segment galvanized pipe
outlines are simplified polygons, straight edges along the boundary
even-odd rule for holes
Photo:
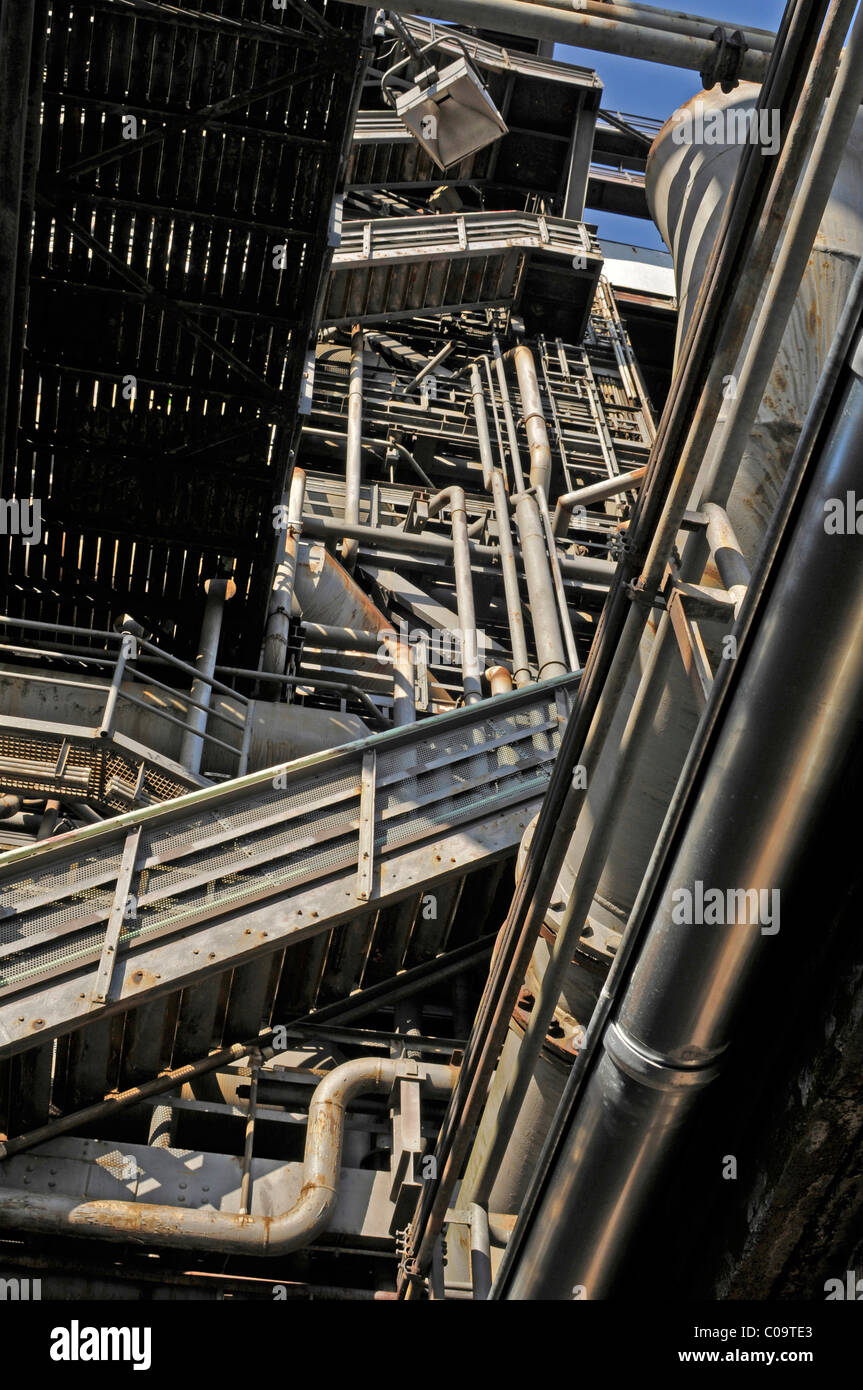
[[[297,566],[299,541],[302,533],[306,478],[304,470],[298,467],[293,470],[287,501],[287,516],[285,529],[280,534],[280,544],[268,615],[263,658],[263,670],[275,674],[283,674],[287,664],[288,636]]]
[[[514,350],[513,356],[516,368],[523,410],[523,417],[528,443],[530,462],[530,483],[532,487],[539,487],[548,493],[551,470],[551,451],[533,355],[528,345],[520,344]]]
[[[553,516],[552,526],[554,537],[564,537],[567,533],[573,510],[577,507],[583,507],[632,490],[638,490],[646,476],[647,470],[646,466],[574,490],[561,495],[557,499]]]
[[[422,8],[423,15],[431,19],[449,20],[473,26],[627,56],[700,72],[710,64],[717,47],[712,41],[680,33],[670,33],[654,28],[647,29],[623,22],[573,12],[571,0],[548,0],[544,3],[533,3],[529,0],[430,0]],[[743,55],[740,76],[760,82],[766,73],[768,54],[750,49]],[[415,13],[417,0],[395,0],[387,5],[388,11],[408,15]],[[347,3],[366,5],[367,0],[347,0]]]
[[[338,1195],[346,1109],[358,1095],[387,1092],[404,1076],[417,1077],[432,1096],[447,1096],[455,1083],[458,1069],[449,1065],[378,1058],[361,1058],[344,1063],[330,1071],[315,1089],[310,1103],[303,1167],[302,1192],[292,1208],[273,1217],[230,1213],[209,1208],[184,1208],[134,1201],[88,1200],[60,1194],[39,1194],[23,1189],[0,1188],[0,1228],[12,1228],[19,1232],[86,1236],[113,1241],[146,1243],[154,1246],[262,1256],[283,1255],[307,1246],[329,1227]]]
[[[471,565],[470,544],[468,533],[464,488],[453,486],[438,493],[429,500],[429,516],[435,516],[447,503],[450,507],[457,607],[459,623],[463,694],[465,704],[473,704],[482,699],[481,679]]]
[[[233,580],[213,578],[205,582],[206,600],[199,642],[199,650],[195,665],[201,678],[192,681],[191,696],[197,703],[189,709],[180,752],[180,762],[194,774],[199,774],[204,743],[202,736],[206,728],[212,692],[211,680],[214,675],[225,603],[236,592]]]
[[[349,524],[359,523],[360,495],[362,476],[362,416],[363,394],[363,330],[358,324],[352,328],[349,376],[345,484],[345,521]],[[352,572],[356,563],[358,544],[355,538],[346,536],[342,549],[342,560],[348,572]]]

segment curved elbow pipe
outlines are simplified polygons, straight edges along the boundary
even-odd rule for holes
[[[100,1239],[188,1249],[217,1248],[220,1252],[262,1256],[287,1254],[308,1245],[328,1228],[337,1202],[346,1108],[360,1094],[387,1092],[399,1078],[418,1078],[433,1095],[447,1096],[454,1086],[459,1069],[446,1064],[426,1064],[396,1059],[362,1058],[343,1063],[327,1074],[314,1091],[310,1106],[303,1166],[303,1186],[297,1202],[286,1212],[273,1216],[240,1215],[208,1208],[191,1209],[127,1201],[99,1200],[82,1202],[71,1196],[39,1194],[0,1187],[0,1229],[95,1237]]]
[[[513,357],[515,363],[523,408],[523,415],[529,448],[530,468],[530,486],[540,487],[548,494],[551,469],[551,449],[540,395],[535,363],[531,349],[520,343],[514,350]]]

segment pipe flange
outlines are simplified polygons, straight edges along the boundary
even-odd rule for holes
[[[559,1008],[555,1011],[544,1040],[543,1049],[549,1051],[553,1056],[570,1064],[581,1049],[584,1039],[584,1029],[574,1018]],[[512,1017],[520,1030],[526,1031],[537,998],[530,987],[523,986],[519,993]]]
[[[716,44],[709,64],[699,73],[705,90],[710,90],[718,81],[724,94],[730,93],[738,86],[740,69],[747,47],[741,30],[728,31],[719,25],[710,36]]]
[[[603,1046],[612,1062],[623,1072],[639,1083],[661,1091],[676,1091],[698,1089],[705,1086],[715,1078],[721,1068],[716,1060],[703,1066],[687,1068],[676,1065],[665,1058],[652,1054],[638,1046],[618,1023],[612,1022],[605,1031],[603,1038]]]

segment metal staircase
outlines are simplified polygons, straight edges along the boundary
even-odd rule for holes
[[[392,976],[410,963],[411,938],[424,926],[417,899],[432,906],[431,921],[445,917],[467,875],[513,854],[544,793],[577,676],[567,676],[368,739],[153,806],[0,857],[0,1057],[32,1072],[26,1122],[38,1123],[64,1102],[55,1093],[67,1054],[81,1060],[85,1076],[73,1088],[78,1099],[105,1095],[127,1071],[126,1049],[146,1047],[153,1070],[182,1063],[226,1036],[248,1037],[270,1022],[277,997],[290,998],[293,975],[320,980],[324,952],[329,952],[346,995],[369,984],[383,955]],[[308,949],[320,947],[318,974],[310,968]],[[441,946],[427,941],[425,959]]]

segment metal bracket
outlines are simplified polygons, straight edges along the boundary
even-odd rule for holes
[[[678,589],[670,595],[667,608],[686,672],[690,679],[694,691],[699,712],[705,707],[713,681],[713,675],[698,623],[688,613],[684,604],[684,593]]]
[[[737,87],[739,73],[743,58],[748,48],[740,30],[726,31],[724,27],[718,26],[711,35],[716,45],[708,65],[699,73],[704,87],[707,91],[719,82],[723,93],[729,93]]]
[[[363,754],[361,778],[358,844],[358,867],[356,897],[361,900],[367,900],[371,896],[374,870],[374,828],[375,806],[376,754],[372,749]]]
[[[90,1008],[102,1006],[107,1000],[116,957],[120,934],[125,914],[125,908],[135,867],[142,828],[140,825],[133,828],[126,837],[116,882],[113,903],[107,922],[102,952],[90,1000]]]

